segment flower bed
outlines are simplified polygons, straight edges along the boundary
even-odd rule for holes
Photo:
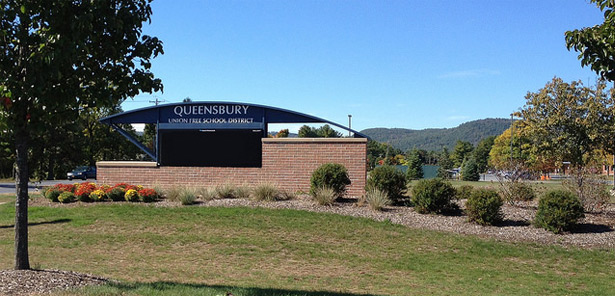
[[[43,195],[51,201],[65,203],[77,200],[84,202],[119,201],[144,202],[151,202],[155,201],[161,197],[160,193],[153,189],[144,187],[140,185],[135,185],[124,183],[119,183],[112,186],[107,184],[98,185],[94,183],[84,182],[85,183],[65,184],[57,184],[45,189]],[[66,198],[70,195],[73,198]],[[60,198],[63,193],[64,195]]]

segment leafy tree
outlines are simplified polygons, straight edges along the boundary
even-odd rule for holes
[[[569,161],[573,167],[583,167],[593,161],[597,150],[603,148],[602,135],[604,124],[602,115],[606,111],[601,102],[603,95],[601,89],[593,89],[583,86],[581,82],[564,83],[560,78],[555,78],[536,93],[527,93],[526,98],[526,103],[521,112],[523,119],[520,123],[523,130],[527,131],[527,134],[533,145],[537,150],[537,154],[558,161]]]
[[[338,138],[342,137],[342,134],[333,129],[327,124],[324,125],[319,128],[315,130],[318,137],[331,138]]]
[[[324,138],[337,138],[342,137],[342,134],[336,131],[327,124],[326,124],[318,128],[311,127],[306,125],[301,126],[298,132],[298,136],[301,137]]]
[[[281,130],[277,133],[275,137],[278,138],[288,138],[289,134],[289,129],[283,129]]]
[[[489,136],[478,143],[476,148],[473,153],[473,158],[477,165],[478,173],[482,173],[486,171],[488,167],[489,154],[491,150],[495,140],[495,136]]]
[[[604,23],[589,28],[577,29],[565,32],[566,44],[568,50],[573,49],[579,53],[579,58],[583,67],[588,66],[594,71],[602,77],[615,82],[615,43],[612,41],[615,40],[615,3],[611,0],[589,0],[593,3],[604,13]]]
[[[464,141],[458,140],[451,155],[451,159],[455,168],[461,167],[461,166],[466,159],[470,157],[472,152],[474,148],[472,144]]]
[[[11,102],[5,106],[7,128],[13,132],[16,162],[16,171],[15,269],[29,269],[28,242],[28,184],[29,174],[28,155],[33,134],[50,129],[50,119],[64,119],[68,121],[79,116],[80,109],[115,106],[120,102],[143,91],[149,92],[162,90],[161,80],[155,79],[150,70],[150,60],[162,52],[162,41],[142,34],[142,23],[150,20],[151,11],[150,0],[87,1],[83,0],[62,1],[32,0],[28,1],[3,1],[0,13],[0,52],[0,96]]]
[[[516,121],[514,128],[514,134],[512,146],[512,156],[511,153],[511,128],[508,129],[494,139],[494,143],[489,154],[489,166],[490,166],[498,170],[508,169],[512,162],[517,163],[529,164],[531,160],[530,141],[522,132],[520,126],[520,122]]]
[[[453,167],[453,163],[451,160],[450,155],[447,148],[445,146],[440,154],[440,157],[438,161],[439,166],[437,174],[438,177],[446,179],[450,178],[449,172],[447,171],[452,169]]]
[[[312,127],[306,125],[302,125],[298,131],[298,136],[302,138],[311,138],[318,137],[318,135],[316,129]]]
[[[408,157],[408,169],[406,173],[406,176],[407,180],[415,180],[423,178],[423,173],[422,164],[418,150],[413,150]]]

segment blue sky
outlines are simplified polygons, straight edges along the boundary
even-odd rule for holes
[[[601,12],[594,5],[582,0],[489,0],[439,1],[435,0],[379,1],[324,0],[320,1],[179,1],[157,0],[152,3],[153,12],[152,23],[144,27],[144,33],[159,37],[164,43],[165,54],[153,60],[153,73],[164,81],[164,93],[140,95],[123,103],[124,111],[152,105],[149,101],[157,97],[171,104],[189,97],[195,101],[232,101],[268,105],[306,113],[344,124],[352,113],[353,128],[392,127],[415,129],[453,127],[467,121],[491,117],[506,117],[523,106],[528,91],[537,91],[556,75],[566,81],[579,80],[593,85],[597,76],[587,68],[582,68],[575,52],[566,50],[564,34],[567,30],[591,26],[602,22]]]

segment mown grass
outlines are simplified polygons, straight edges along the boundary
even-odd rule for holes
[[[119,284],[87,288],[60,295],[222,295],[228,292],[238,295],[452,295],[570,295],[615,295],[615,253],[611,250],[589,250],[522,243],[507,243],[454,234],[411,229],[388,222],[291,210],[190,207],[165,208],[152,205],[104,203],[86,206],[30,207],[30,258],[32,266],[82,272],[119,280]],[[0,269],[12,268],[14,203],[0,204]]]

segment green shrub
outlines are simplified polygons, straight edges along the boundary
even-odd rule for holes
[[[310,191],[310,195],[314,196],[318,190],[324,187],[332,189],[337,197],[342,197],[346,190],[346,186],[351,184],[346,168],[342,164],[328,163],[320,166],[312,173],[310,183],[311,184]]]
[[[75,201],[75,195],[71,192],[62,192],[58,197],[58,201],[61,203],[69,203]]]
[[[380,166],[371,171],[366,186],[366,191],[370,191],[373,189],[377,189],[386,193],[390,200],[397,204],[398,204],[403,200],[406,189],[406,176],[400,171],[394,167],[386,165],[387,166]]]
[[[455,198],[458,199],[468,199],[471,195],[474,190],[474,187],[470,185],[463,185],[457,188],[456,189],[456,194]]]
[[[560,233],[571,229],[579,219],[584,218],[583,207],[578,197],[569,191],[559,190],[554,190],[549,192],[548,192],[539,200],[538,207],[534,222],[536,226],[546,229],[555,233]]]
[[[194,191],[190,189],[186,188],[184,188],[179,194],[178,198],[182,205],[191,205],[195,203],[196,201],[196,195]]]
[[[338,196],[335,190],[331,188],[327,187],[321,187],[316,189],[315,189],[313,194],[312,195],[313,198],[316,203],[320,205],[332,205],[337,198]]]
[[[121,187],[113,187],[115,188],[111,188],[107,193],[107,197],[114,201],[121,201],[125,200],[125,189]]]
[[[534,190],[531,185],[523,182],[515,181],[506,181],[500,183],[501,187],[500,189],[500,193],[505,202],[509,204],[514,205],[519,201],[530,201],[535,199],[536,195]]]
[[[365,198],[365,202],[372,210],[379,211],[383,209],[384,207],[388,206],[392,203],[389,198],[387,193],[377,188],[372,188],[366,192]]]
[[[58,198],[61,193],[62,193],[61,191],[54,188],[49,188],[44,194],[46,198],[53,202],[58,202]]]
[[[434,179],[420,180],[413,186],[412,195],[412,202],[415,206],[415,210],[420,213],[445,213],[453,211],[457,209],[457,205],[452,202],[456,192],[455,191],[451,184],[440,179],[436,178]]]
[[[466,203],[466,213],[468,216],[469,221],[484,225],[493,225],[502,221],[502,216],[501,207],[504,203],[499,195],[495,190],[485,189],[477,189],[472,192]]]
[[[130,189],[126,191],[124,196],[125,200],[131,202],[135,202],[139,201],[138,191],[134,189]]]
[[[270,184],[261,184],[254,188],[253,193],[253,198],[258,201],[274,201],[281,200],[281,195],[279,190],[274,186]]]
[[[524,183],[518,183],[515,187],[515,199],[521,201],[530,201],[534,199],[535,199],[536,195],[533,188],[532,188],[530,184]]]

